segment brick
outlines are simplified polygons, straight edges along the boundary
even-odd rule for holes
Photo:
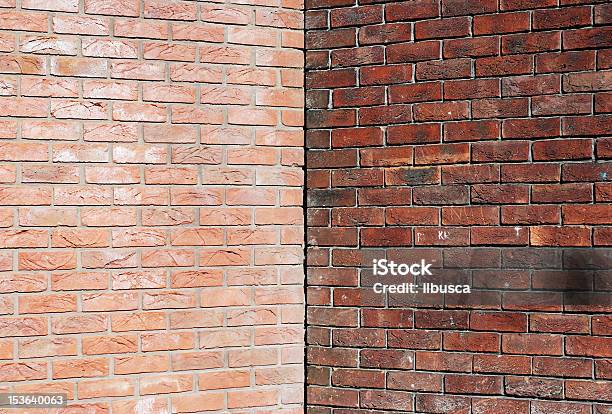
[[[445,376],[445,389],[450,393],[464,393],[485,394],[494,395],[500,393],[501,383],[501,377],[497,376],[482,376],[472,375],[466,376],[459,374],[453,374]]]
[[[529,143],[522,141],[494,141],[492,142],[480,142],[472,144],[472,161],[476,162],[525,161],[529,161]]]
[[[537,203],[573,202],[590,202],[592,199],[592,190],[590,185],[586,184],[550,184],[549,185],[543,184],[532,186],[532,202]]]
[[[499,169],[496,165],[483,164],[479,165],[451,165],[442,167],[442,184],[458,184],[481,183],[491,183],[499,181]]]
[[[52,25],[54,32],[59,33],[95,35],[109,35],[109,22],[104,18],[85,16],[63,15],[56,15],[52,17]]]
[[[608,129],[607,124],[607,116],[598,116],[596,117],[569,117],[564,119],[562,130],[563,135],[570,136],[575,136],[579,135],[583,136],[604,135]]]
[[[482,330],[486,331],[491,330],[506,332],[524,332],[527,328],[527,319],[525,315],[519,313],[501,312],[475,312],[470,315],[470,328],[476,330]],[[524,359],[522,366],[525,366]],[[483,361],[488,359],[484,357]]]
[[[540,315],[531,315],[530,320],[530,326],[533,326],[532,330],[538,332],[565,333],[588,333],[588,320],[586,317],[579,315],[550,315],[542,314]]]
[[[539,410],[543,412],[542,410],[553,412],[557,412],[561,413],[566,412],[587,413],[590,408],[588,405],[575,403],[561,402],[552,402],[554,401],[546,402],[542,401],[534,403],[534,409]]]
[[[499,223],[498,210],[496,207],[474,206],[468,207],[442,207],[442,224],[447,225],[494,225]]]
[[[308,110],[306,118],[306,126],[314,128],[323,128],[333,126],[353,126],[355,123],[356,113],[352,110]]]
[[[385,171],[385,183],[388,185],[413,185],[436,184],[440,183],[440,172],[438,168],[432,167],[419,167],[415,168],[409,167],[411,168],[401,168]]]
[[[587,91],[585,92],[592,91],[605,90],[610,89],[611,79],[607,72],[596,73],[590,72],[591,73],[579,74],[574,74],[564,75],[563,82],[563,87],[564,91],[572,92]]]
[[[108,359],[102,358],[82,358],[77,360],[73,359],[53,361],[52,368],[54,380],[55,379],[91,377],[103,376],[109,372],[109,364]]]
[[[364,45],[375,44],[385,44],[410,41],[412,36],[410,23],[390,23],[379,25],[371,25],[363,27],[359,31],[359,43]],[[389,3],[387,6],[387,10],[394,5]],[[390,21],[388,17],[386,21]]]
[[[400,64],[401,65],[365,67],[360,69],[360,83],[364,85],[372,85],[389,84],[406,82],[412,79],[413,70],[412,65]]]
[[[223,405],[222,395],[218,393],[214,394],[206,395],[189,395],[173,397],[172,400],[173,407],[176,407],[177,411],[188,412],[203,408],[209,410],[215,410],[221,408]]]
[[[559,336],[544,334],[504,334],[502,341],[502,348],[504,352],[518,354],[555,355],[561,355],[562,342]]]
[[[500,341],[499,334],[491,333],[480,333],[472,332],[464,333],[448,332],[444,334],[444,349],[447,350],[461,351],[482,352],[498,352],[500,348]]]
[[[610,19],[610,6],[608,5],[597,5],[599,6],[595,6],[595,16],[594,20],[596,24],[602,24],[609,23]]]
[[[358,66],[372,64],[379,64],[384,62],[384,50],[378,46],[372,46],[370,47],[361,47],[350,49],[343,49],[336,51],[332,51],[331,56],[331,63],[332,67],[339,67]]]
[[[157,0],[146,0],[144,6],[144,16],[147,18],[163,19],[178,20],[195,20],[196,9],[195,5],[189,3],[184,1],[175,1],[168,3],[161,2]]]
[[[348,147],[357,147],[374,145],[378,145],[382,144],[383,136],[383,131],[379,128],[372,127],[368,128],[357,128],[335,129],[332,133],[332,146],[337,148]]]
[[[346,389],[330,389],[319,387],[313,388],[309,387],[307,393],[308,397],[307,398],[315,404],[318,402],[321,404],[328,403],[342,407],[357,407],[359,395],[357,391]]]
[[[0,110],[0,115],[11,117],[30,117],[39,118],[47,116],[47,109],[42,98],[5,98],[10,104]]]
[[[456,185],[454,186],[428,186],[416,188],[413,195],[413,200],[415,204],[426,205],[444,205],[448,204],[453,205],[467,204],[468,198],[467,186]]]
[[[502,0],[500,3],[500,10],[512,10],[529,9],[554,6],[557,4],[554,0],[545,0],[541,3],[538,3],[537,5],[525,0]]]
[[[386,229],[363,229],[361,232],[362,246],[402,246],[411,243],[411,233],[409,229],[402,229],[398,228],[396,229],[388,228]]]
[[[518,231],[513,228],[483,227],[475,227],[471,229],[470,241],[474,245],[527,245],[529,235],[527,231]]]
[[[165,71],[163,66],[157,63],[147,62],[123,61],[113,61],[110,65],[111,78],[143,80],[163,80]]]
[[[469,245],[469,233],[467,229],[454,227],[430,228],[420,227],[415,229],[415,245],[424,246],[454,246]]]
[[[609,107],[610,106],[609,101],[610,93],[599,93],[595,95],[595,112],[599,113],[612,112]]]
[[[243,65],[249,62],[249,52],[247,48],[228,46],[209,45],[211,46],[202,46],[198,49],[202,58],[202,62],[211,63],[226,63],[230,64]]]
[[[584,49],[596,47],[610,47],[609,32],[609,28],[602,27],[600,28],[590,28],[567,31],[563,32],[563,40],[564,48],[569,50],[576,49]]]
[[[441,129],[440,124],[432,123],[426,124],[403,125],[399,126],[389,126],[387,129],[387,144],[406,144],[429,143],[435,143],[440,141]]]
[[[592,156],[592,140],[564,139],[561,146],[561,141],[542,141],[533,144],[533,155],[535,160],[575,159],[582,159],[586,158],[590,159]]]
[[[135,386],[133,382],[126,379],[121,379],[117,380],[95,380],[78,382],[77,393],[82,399],[101,397],[112,397],[133,395]]]
[[[540,73],[555,72],[568,72],[593,69],[595,64],[595,54],[591,51],[568,51],[570,52],[552,53],[542,54],[536,55],[536,72]]]
[[[590,361],[582,358],[556,357],[534,357],[533,364],[534,374],[558,377],[572,376],[573,377],[590,377],[592,369]]]
[[[480,204],[504,204],[508,203],[517,204],[527,204],[529,197],[529,190],[526,186],[518,185],[509,185],[479,184],[471,186],[471,201]]]
[[[442,16],[455,16],[477,14],[495,12],[497,11],[497,5],[495,1],[487,0],[482,0],[476,1],[468,5],[467,6],[460,1],[456,0],[444,0],[442,3]]]
[[[76,55],[77,51],[77,45],[75,40],[52,36],[24,36],[20,48],[22,52],[29,53],[43,53],[63,55]]]
[[[502,138],[520,139],[540,137],[544,138],[549,137],[556,137],[560,135],[560,120],[555,118],[547,118],[543,119],[520,119],[504,120],[502,124]]]
[[[561,46],[561,37],[560,33],[552,32],[545,32],[541,33],[515,34],[502,37],[502,48],[501,50],[503,54],[510,54],[533,53],[555,50],[560,50]]]
[[[132,374],[144,372],[159,372],[166,371],[171,364],[167,355],[145,355],[143,356],[123,356],[114,358],[115,364],[115,374]]]
[[[549,94],[559,93],[560,91],[559,85],[561,81],[557,75],[543,75],[541,76],[518,77],[510,78],[506,78],[502,80],[502,92],[504,96],[525,96]],[[538,96],[533,99],[536,99],[542,98]]]
[[[333,372],[332,377],[332,381],[333,385],[340,386],[362,387],[368,385],[372,388],[384,388],[385,377],[383,372],[362,371],[347,369],[341,369]]]
[[[483,37],[481,38],[465,38],[444,40],[443,54],[445,58],[457,58],[472,57],[493,56],[499,54],[499,40],[495,37]],[[470,76],[462,76],[466,78]]]
[[[591,17],[590,8],[586,7],[569,7],[562,13],[556,10],[536,10],[533,15],[533,26],[537,29],[556,29],[569,27],[571,28],[588,25],[591,23]]]
[[[423,42],[401,43],[390,45],[386,48],[386,55],[388,63],[415,62],[436,59],[440,57],[441,46],[439,41],[421,41]]]
[[[284,28],[299,29],[303,29],[302,14],[296,11],[260,9],[256,11],[256,24],[261,25],[272,26]]]
[[[26,0],[22,6],[23,8],[28,9],[48,10],[68,12],[78,12],[78,3],[72,0],[58,1],[55,5],[53,2],[49,2],[45,0]]]
[[[83,135],[84,141],[106,142],[110,141],[117,142],[133,142],[137,141],[137,130],[134,126],[127,124],[96,124],[94,125],[85,125],[84,128]]]
[[[366,5],[368,6],[334,9],[330,14],[330,22],[332,28],[359,25],[373,24],[382,22],[382,7],[377,5]]]
[[[471,355],[468,354],[456,353],[432,352],[426,351],[417,351],[416,356],[416,368],[420,370],[435,371],[467,372],[471,371],[472,359]]]
[[[527,98],[494,99],[490,98],[486,99],[476,100],[472,102],[472,118],[506,118],[527,116],[529,111]]]
[[[211,22],[215,22],[227,24],[248,24],[250,21],[249,14],[245,8],[235,6],[231,7],[212,4],[207,4],[205,5],[201,5],[201,20]],[[272,15],[273,15],[273,12],[268,12]]]
[[[416,66],[416,80],[446,79],[463,78],[469,77],[471,74],[471,63],[469,59],[450,59],[443,61],[419,62]]]
[[[446,123],[444,126],[444,141],[477,141],[489,139],[497,139],[500,134],[500,127],[498,122],[492,121],[465,121],[467,122]]]
[[[168,29],[167,25],[161,22],[151,21],[144,21],[132,19],[116,19],[114,22],[114,30],[115,36],[122,37],[141,38],[168,39]]]
[[[536,97],[532,102],[532,112],[536,115],[558,115],[571,113],[572,114],[581,114],[590,113],[592,110],[592,102],[590,96],[584,95],[573,95],[570,97],[560,97],[556,96]]]
[[[549,246],[585,246],[590,244],[591,236],[589,229],[582,227],[542,227],[531,228],[531,244],[538,246],[546,245]]]
[[[383,182],[383,171],[379,170],[364,171],[356,170],[346,170],[344,171],[335,171],[332,176],[332,185],[340,187],[349,186],[370,186],[381,185]]]
[[[469,148],[468,144],[442,144],[438,145],[431,145],[415,148],[415,162],[418,164],[449,164],[465,162],[469,161]]]
[[[555,206],[537,205],[531,206],[504,206],[501,211],[503,224],[521,224],[526,225],[549,224],[559,224],[560,220],[560,215],[559,208]]]
[[[470,400],[465,397],[433,394],[427,394],[423,393],[418,395],[416,401],[416,409],[420,411],[443,412],[446,410],[452,410],[459,413],[462,412],[468,412],[470,404]]]
[[[390,86],[388,89],[388,95],[389,103],[408,103],[428,101],[441,99],[442,92],[441,91],[441,85],[436,82],[426,82],[412,85],[406,85]],[[379,104],[385,102],[382,98],[382,102],[378,102]]]
[[[512,55],[508,56],[494,57],[488,57],[477,59],[475,63],[475,73],[477,77],[485,77],[498,76],[513,75],[530,74],[533,69],[533,62],[528,56],[516,55],[517,56]]]
[[[426,39],[461,37],[468,35],[470,23],[468,18],[460,17],[455,17],[451,18],[445,18],[441,19],[415,23],[415,38],[419,40]]]
[[[548,379],[536,379],[524,377],[511,377],[505,385],[506,394],[517,396],[527,397],[556,398],[560,398],[563,392],[563,386],[561,381]]]
[[[131,1],[124,4],[116,0],[105,1],[101,0],[86,0],[84,7],[85,13],[92,14],[114,15],[119,16],[137,16],[139,12],[139,2]]]
[[[528,12],[515,12],[511,13],[500,13],[474,17],[474,35],[484,35],[510,33],[528,31],[529,29],[530,17]]]
[[[398,105],[388,106],[380,106],[365,108],[361,109],[359,113],[359,125],[373,125],[395,123],[404,123],[412,121],[412,114],[410,111],[410,106],[399,104]]]
[[[2,21],[0,28],[3,30],[21,30],[39,32],[43,32],[47,31],[47,24],[48,18],[45,13],[30,12],[26,12],[14,10],[4,10],[0,12],[0,17]]]
[[[468,119],[468,106],[463,102],[444,102],[442,103],[423,103],[415,105],[414,110],[414,116],[416,121],[438,121]]]
[[[172,25],[173,39],[180,40],[209,41],[207,42],[223,42],[224,36],[224,32],[222,28],[211,25],[204,25],[184,24],[176,23]]]
[[[438,17],[439,13],[439,8],[438,4],[427,1],[420,0],[412,2],[404,2],[392,3],[388,5],[385,10],[385,16],[387,21],[404,20],[417,20]]]
[[[499,81],[494,79],[487,79],[485,80],[476,79],[472,80],[452,80],[444,83],[444,98],[452,100],[469,99],[477,98],[496,97],[500,97],[500,88]]]
[[[602,205],[585,205],[583,206],[567,206],[563,207],[563,222],[567,224],[608,224],[605,212],[606,208]]]
[[[333,103],[334,107],[343,107],[366,106],[383,104],[385,100],[384,88],[380,87],[363,87],[359,88],[348,88],[335,90],[333,94]],[[286,93],[283,99],[287,99]],[[286,102],[283,106],[288,106]],[[299,102],[297,105],[301,105]]]
[[[568,355],[599,357],[609,357],[609,338],[601,337],[575,336],[567,339],[565,345],[565,349]]]
[[[330,47],[347,47],[356,45],[356,30],[353,28],[342,28],[329,31],[309,31],[306,36],[306,48],[310,50],[313,49],[326,49]]]
[[[608,332],[609,328],[607,325],[608,321],[609,323],[609,318],[605,316],[600,316],[602,317],[598,317],[592,318],[593,330],[595,332],[598,334],[602,334]]]
[[[146,42],[143,47],[143,55],[145,59],[150,59],[176,61],[195,62],[196,47],[192,45],[174,44],[151,42]]]

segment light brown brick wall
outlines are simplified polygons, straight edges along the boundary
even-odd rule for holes
[[[302,5],[299,0],[280,0],[220,2],[149,0],[0,0],[0,315],[0,391],[55,391],[68,393],[72,413],[181,413],[185,412],[300,413],[303,394],[303,215],[302,211],[303,107]]]
[[[308,414],[554,414],[612,414],[612,104],[612,2],[602,0],[306,0],[306,64],[308,221],[308,320]],[[374,284],[471,284],[472,294],[376,293]],[[425,260],[433,266],[432,274],[415,277],[373,273],[372,259],[410,264]]]

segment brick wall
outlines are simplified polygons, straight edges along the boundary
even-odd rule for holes
[[[303,56],[302,7],[299,0],[269,0],[254,2],[211,2],[160,0],[0,0],[0,328],[0,391],[54,391],[67,393],[72,408],[61,413],[184,413],[189,412],[298,413],[303,399],[303,273],[302,262]]]
[[[383,3],[373,0],[308,0],[306,4],[306,65],[308,226],[307,401],[309,414],[439,413],[460,414],[602,414],[612,412],[612,325],[610,296],[611,194],[611,124],[612,54],[612,5],[597,0],[421,0]],[[434,277],[465,282],[483,291],[477,296],[374,294],[374,282],[411,281],[407,278],[372,277],[372,260],[378,258],[410,263],[424,258],[435,265]]]

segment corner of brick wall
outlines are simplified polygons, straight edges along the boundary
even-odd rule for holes
[[[602,414],[612,412],[610,269],[612,236],[611,192],[612,124],[611,111],[612,67],[612,7],[608,2],[589,0],[425,0],[380,2],[376,0],[310,0],[306,1],[307,208],[308,271],[307,310],[308,414],[422,413],[475,414]],[[423,303],[406,295],[374,294],[372,271],[372,258],[404,262],[416,257],[426,259],[481,288],[503,287],[519,291],[490,294],[486,302]],[[608,301],[600,305],[561,302],[562,289],[579,283],[596,286]],[[553,289],[551,296],[540,296],[529,288]]]
[[[300,413],[303,400],[303,29],[303,6],[299,0],[270,0],[254,2],[217,2],[157,0],[0,0],[0,315],[0,392],[62,392],[68,395],[69,407],[61,413],[185,413],[189,412]]]

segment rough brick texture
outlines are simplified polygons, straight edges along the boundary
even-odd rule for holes
[[[303,11],[299,0],[215,2],[166,0],[0,0],[0,326],[0,391],[55,391],[68,393],[70,407],[61,413],[185,413],[189,412],[300,413],[303,397],[303,216],[302,212],[303,154]]]
[[[307,404],[309,414],[445,413],[452,414],[600,414],[612,412],[610,268],[612,236],[611,177],[611,142],[612,36],[610,3],[596,0],[420,0],[386,2],[371,0],[306,0],[306,126],[308,206]],[[370,287],[385,277],[372,277],[371,262],[378,257],[404,262],[425,257],[446,276],[471,282],[473,288],[492,289],[476,299],[458,300],[447,295],[446,303],[402,294],[375,294]],[[604,303],[580,302],[578,295],[563,303],[564,291],[585,286],[606,292]],[[548,288],[548,293],[521,292]]]

